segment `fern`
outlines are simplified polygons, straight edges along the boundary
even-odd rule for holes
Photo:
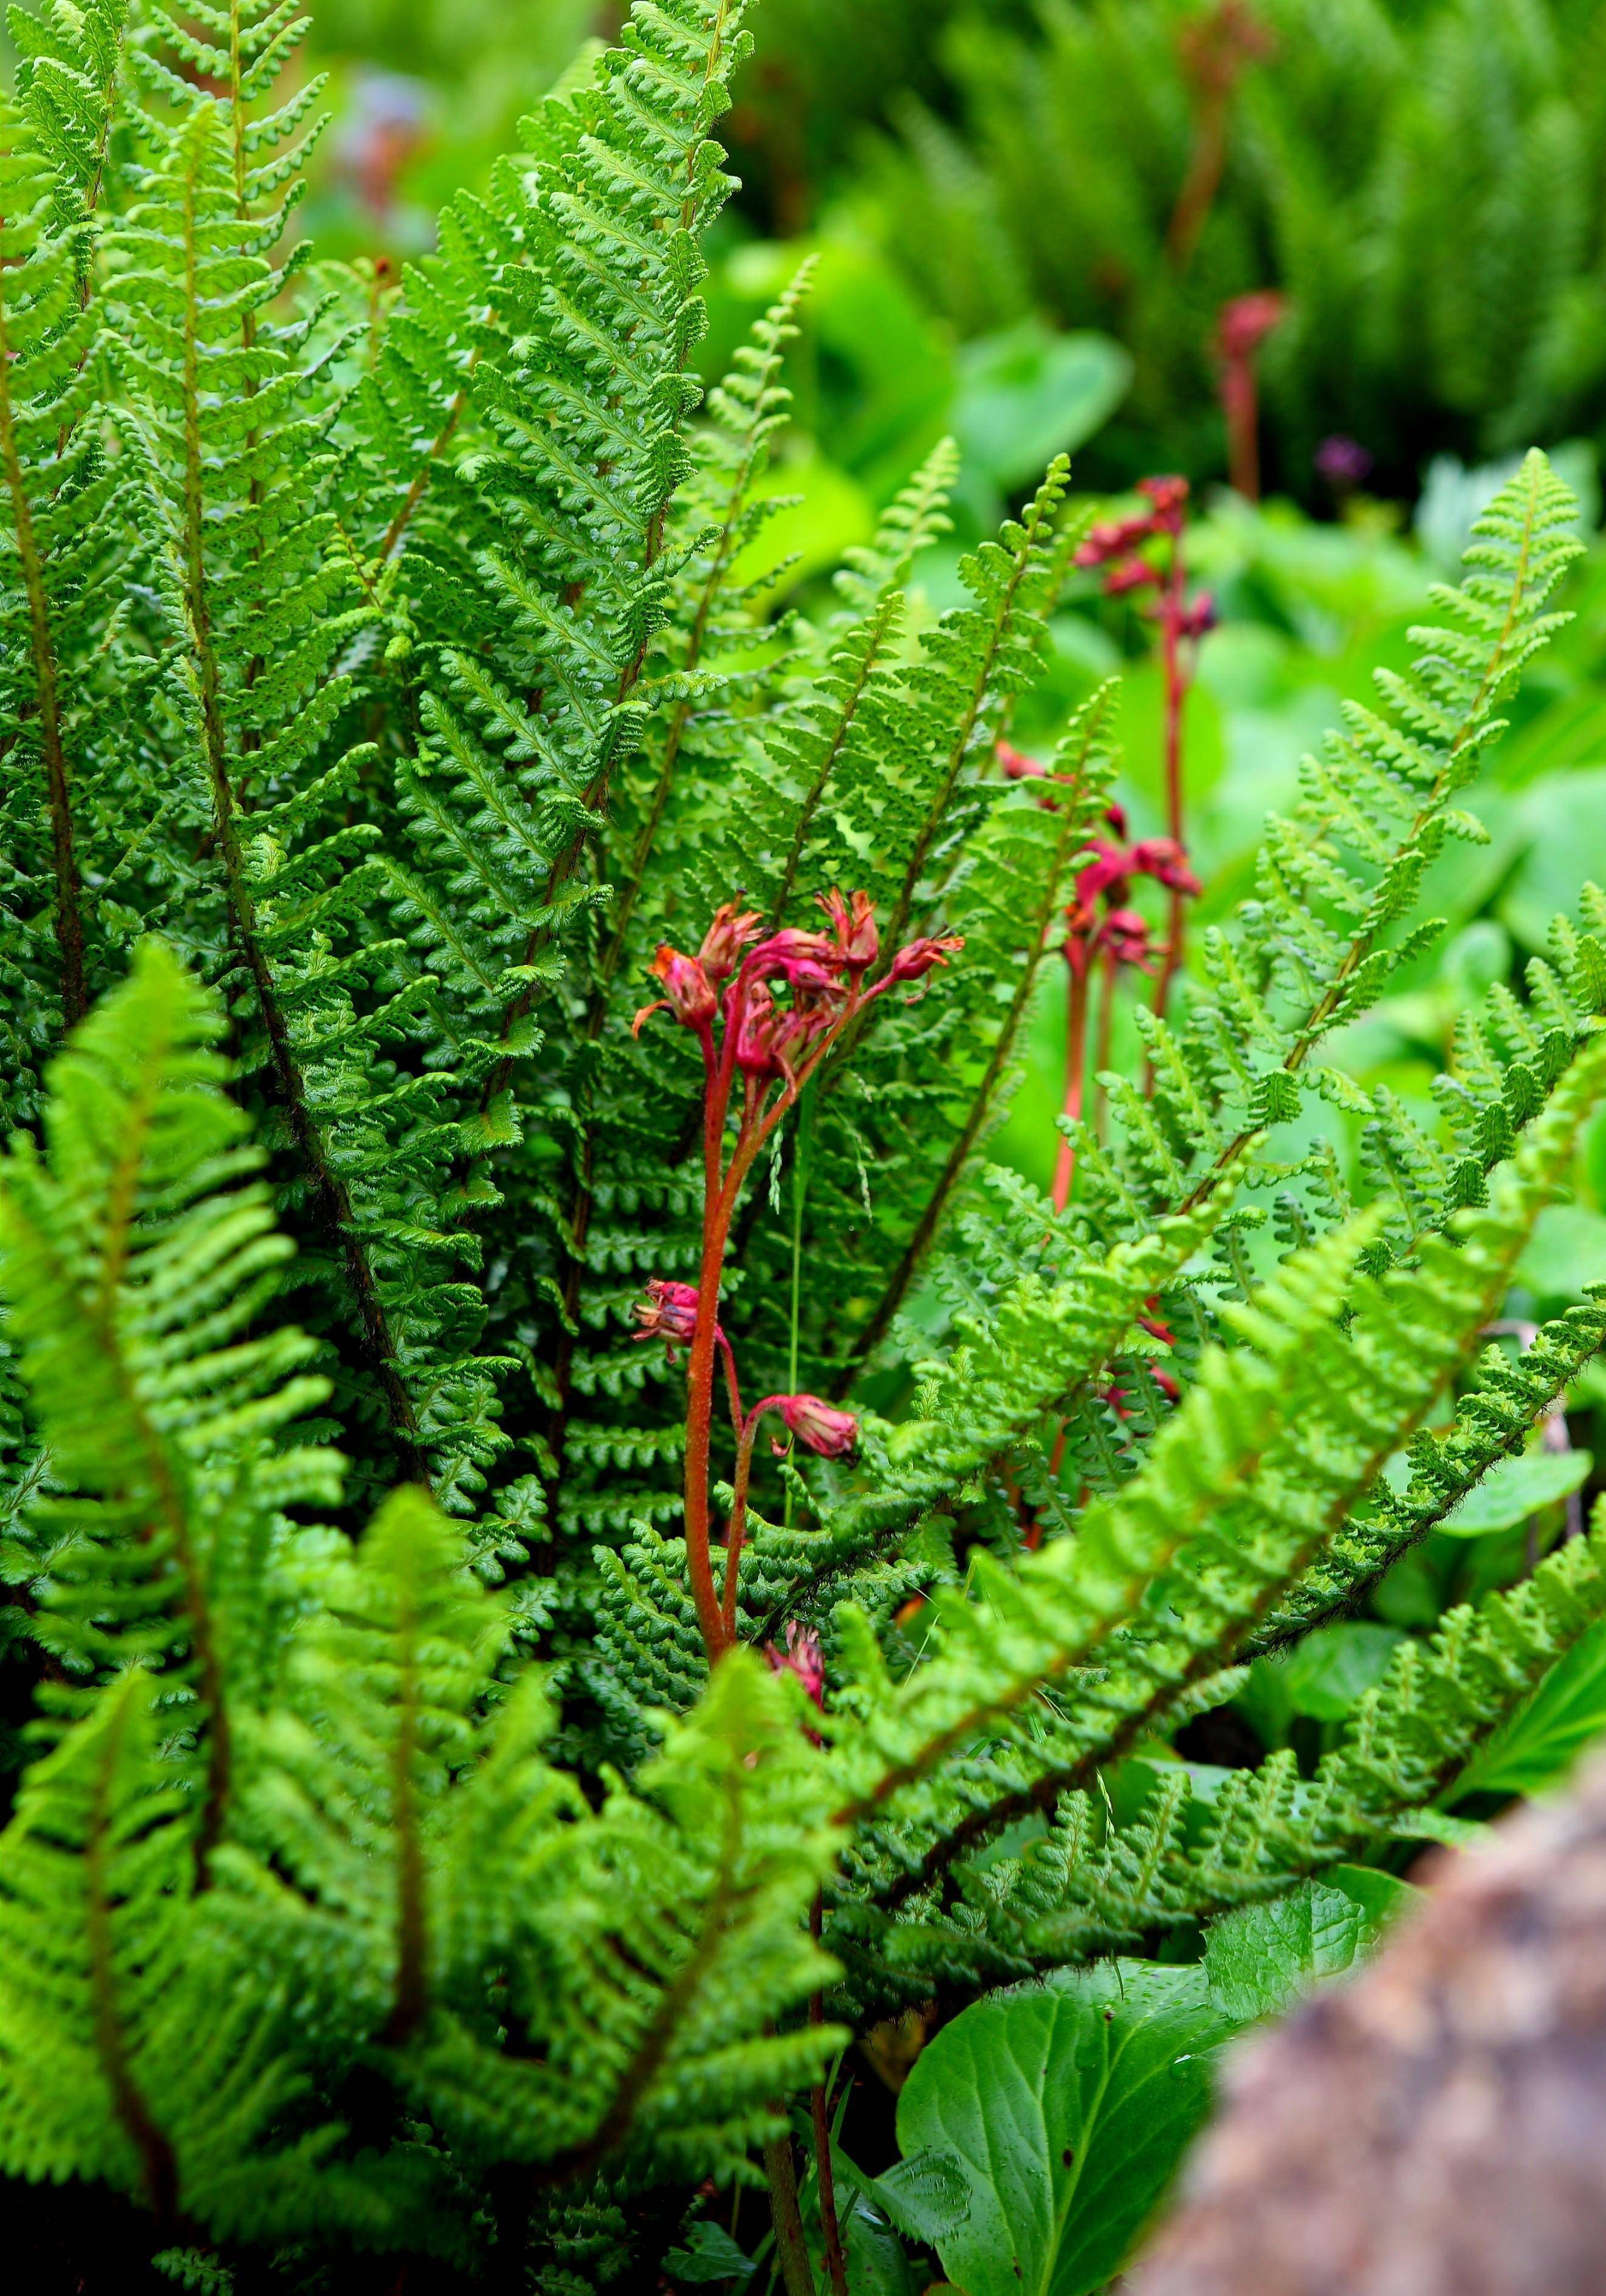
[[[1446,840],[1482,835],[1464,798],[1519,675],[1556,627],[1572,505],[1537,455],[1502,491],[1408,672],[1347,717],[1146,1043],[1154,1083],[1109,1079],[1110,1136],[1082,1128],[1065,1209],[987,1159],[1063,908],[1110,800],[1112,693],[1062,726],[1049,780],[1012,781],[997,759],[1082,535],[1063,464],[963,563],[961,603],[933,617],[910,597],[957,472],[940,446],[825,592],[776,617],[760,554],[807,273],[765,313],[705,403],[696,373],[706,234],[732,188],[714,133],[747,39],[731,0],[638,0],[615,48],[588,51],[400,283],[284,249],[320,90],[282,76],[302,25],[280,7],[115,8],[19,20],[0,281],[7,864],[0,935],[13,1141],[0,1168],[0,1569],[33,1690],[0,1872],[0,2169],[118,2194],[174,2272],[324,2276],[365,2250],[388,2285],[418,2257],[451,2284],[657,2269],[654,2239],[706,2182],[765,2182],[794,2284],[800,2220],[788,2118],[867,2017],[1197,1924],[1445,1826],[1477,1752],[1606,1611],[1601,1529],[1419,1636],[1305,1770],[1285,1751],[1193,1792],[1174,1742],[1319,1621],[1346,1613],[1575,1387],[1606,1334],[1606,1295],[1550,1321],[1519,1359],[1487,1345],[1536,1218],[1562,1193],[1606,1078],[1606,905],[1591,888],[1522,980],[1466,1014],[1430,1111],[1364,1095],[1323,1048],[1428,942],[1413,905]]]

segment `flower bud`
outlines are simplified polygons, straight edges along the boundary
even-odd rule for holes
[[[1116,564],[1106,576],[1102,586],[1105,595],[1115,597],[1152,587],[1160,578],[1157,570],[1142,558],[1132,557]]]
[[[889,978],[895,981],[907,981],[920,979],[935,967],[946,966],[948,951],[956,951],[965,946],[962,936],[948,936],[940,938],[921,937],[897,952],[889,970]]]
[[[1005,777],[1013,780],[1047,778],[1047,767],[1005,741],[1000,739],[996,747],[996,755],[999,767]]]
[[[633,1022],[632,1033],[637,1037],[646,1019],[658,1010],[669,1009],[683,1027],[701,1028],[712,1021],[717,1010],[717,1000],[701,961],[660,943],[650,969],[665,987],[666,996],[638,1010]]]
[[[858,1422],[852,1413],[839,1409],[813,1395],[803,1393],[777,1398],[775,1406],[792,1436],[820,1456],[835,1458],[846,1456],[855,1449],[858,1439]]]
[[[644,1298],[635,1304],[633,1311],[640,1327],[634,1336],[639,1340],[663,1340],[670,1346],[689,1344],[694,1334],[699,1302],[698,1288],[682,1282],[652,1278],[647,1282]]]
[[[1174,840],[1166,836],[1142,840],[1133,848],[1129,858],[1133,873],[1146,874],[1167,888],[1195,898],[1202,892],[1202,887],[1189,865],[1185,850]]]
[[[735,968],[745,947],[758,938],[762,923],[758,912],[742,912],[735,901],[722,904],[717,909],[700,949],[700,959],[709,979],[715,983],[724,980]]]
[[[1150,955],[1149,925],[1139,913],[1127,908],[1118,908],[1110,912],[1104,921],[1101,932],[1102,945],[1118,964],[1130,964],[1146,971]]]
[[[778,1674],[790,1674],[799,1680],[814,1705],[823,1708],[824,1665],[819,1634],[795,1620],[788,1622],[785,1632],[786,1649],[783,1655],[773,1643],[766,1646],[766,1656],[773,1671]]]
[[[834,890],[827,896],[818,896],[818,905],[833,922],[836,961],[848,972],[855,988],[879,955],[879,934],[869,893],[856,890],[852,895],[850,910],[839,890]]]
[[[791,927],[783,928],[758,943],[745,962],[750,976],[761,980],[783,978],[791,981],[799,964],[832,967],[837,959],[831,939],[823,933]]]
[[[782,1018],[767,988],[761,981],[753,983],[741,1001],[734,1056],[735,1065],[745,1075],[758,1078],[772,1078],[781,1073],[781,1064],[776,1056],[775,1037]]]

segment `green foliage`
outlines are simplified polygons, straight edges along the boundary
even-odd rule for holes
[[[905,2151],[941,2147],[959,2159],[970,2193],[967,2219],[939,2243],[943,2266],[955,2283],[984,2296],[1004,2296],[1022,2284],[1059,2296],[1089,2296],[1110,2279],[1168,2179],[1184,2143],[1207,2111],[1211,2052],[1233,2029],[1212,2000],[1204,1969],[1123,1962],[993,1997],[948,2025],[922,2056],[898,2099],[898,2137]]]
[[[1270,288],[1291,304],[1262,360],[1276,481],[1308,496],[1315,447],[1334,431],[1363,440],[1389,486],[1409,485],[1429,451],[1504,454],[1529,438],[1599,430],[1603,371],[1587,324],[1601,237],[1600,18],[1594,9],[1516,0],[1262,0],[1237,14],[1193,0],[1040,0],[1017,29],[981,4],[960,12],[943,40],[948,101],[937,108],[902,90],[893,106],[899,124],[856,201],[932,308],[979,335],[1039,309],[1066,326],[1109,328],[1135,356],[1135,390],[1102,450],[1122,481],[1159,463],[1212,472],[1224,464],[1211,363],[1217,315],[1230,298]]]
[[[1465,579],[1305,773],[1233,910],[1223,897],[1164,1021],[1136,1023],[1153,1086],[1112,1072],[1063,1211],[989,1155],[1054,965],[1059,916],[1111,798],[1119,701],[1105,685],[1061,707],[1043,665],[1081,533],[1063,460],[959,569],[946,610],[916,579],[948,527],[956,449],[936,447],[812,613],[774,611],[776,493],[807,273],[781,292],[703,399],[704,240],[733,188],[715,133],[747,42],[731,0],[639,0],[613,49],[586,54],[399,285],[283,249],[319,89],[280,78],[301,27],[284,9],[102,10],[21,25],[0,299],[9,751],[1,953],[13,1139],[0,1169],[0,1546],[23,1767],[0,1852],[0,2166],[15,2177],[110,2185],[173,2271],[317,2285],[354,2251],[558,2290],[630,2272],[741,2270],[688,2195],[770,2177],[787,2272],[829,2218],[822,2163],[792,2192],[788,2117],[868,2019],[1051,1973],[949,2025],[905,2091],[913,2159],[879,2178],[839,2169],[842,2238],[865,2285],[911,2285],[905,2243],[937,2246],[969,2284],[1091,2287],[1114,2267],[1205,2096],[1200,2052],[1246,2001],[1245,1958],[1299,1983],[1364,1943],[1402,1849],[1537,1776],[1594,1727],[1606,1529],[1565,1541],[1529,1443],[1606,1336],[1606,1288],[1558,1308],[1518,1352],[1535,1232],[1573,1180],[1606,1079],[1606,898],[1585,888],[1521,980],[1470,1002],[1433,1092],[1360,1088],[1338,1037],[1422,972],[1444,856],[1483,849],[1469,792],[1576,554],[1568,491],[1534,455],[1478,522]],[[625,1326],[644,1287],[710,1281],[696,1031],[631,1019],[726,902],[797,935],[832,888],[864,890],[881,944],[871,985],[733,1201],[718,1327],[754,1398],[807,1399],[822,1455],[803,1466],[713,1434],[712,1476],[751,1484],[727,1650],[695,1603],[683,1371]],[[1022,2202],[982,2189],[982,2092],[946,2078],[965,2037],[1020,2019],[1106,2089],[1055,2089],[1076,2128],[1017,2130]],[[1475,1600],[1397,1618],[1384,1598],[1447,1549],[1477,1554]],[[1273,1711],[1257,1767],[1184,1760],[1184,1733]],[[1052,781],[1001,775],[999,741],[1031,709],[1054,720]],[[1467,1524],[1513,1482],[1532,1554]],[[1160,1939],[1169,1958],[1108,1984],[1076,1964]],[[830,1396],[853,1401],[857,1452],[831,1439]]]

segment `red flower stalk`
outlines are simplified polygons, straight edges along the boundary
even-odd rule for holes
[[[1232,102],[1238,82],[1249,67],[1275,52],[1274,37],[1241,0],[1219,0],[1216,8],[1186,20],[1178,36],[1179,59],[1196,94],[1197,129],[1190,163],[1167,231],[1167,253],[1178,270],[1186,267],[1214,203],[1226,161]]]
[[[1230,481],[1236,492],[1251,503],[1259,500],[1259,477],[1256,362],[1261,343],[1282,319],[1288,307],[1284,296],[1264,291],[1238,297],[1224,306],[1217,325],[1217,351],[1220,367],[1220,393],[1227,428]]]
[[[869,896],[833,893],[820,903],[833,927],[830,934],[789,927],[756,939],[756,916],[723,904],[695,960],[662,947],[651,967],[668,994],[636,1015],[637,1031],[651,1013],[666,1010],[698,1036],[704,1057],[704,1202],[701,1264],[694,1292],[688,1374],[684,1499],[688,1578],[708,1655],[715,1662],[734,1639],[738,1573],[754,1433],[764,1412],[777,1409],[796,1438],[823,1456],[845,1456],[857,1433],[852,1417],[810,1396],[770,1397],[745,1415],[741,1410],[733,1361],[717,1316],[731,1222],[753,1162],[849,1023],[896,986],[922,979],[963,945],[956,937],[918,938],[896,953],[875,980],[865,980],[879,957],[879,939]],[[723,1346],[738,1456],[723,1591],[716,1587],[711,1555],[709,1460],[715,1357]],[[684,1319],[685,1300],[658,1296],[651,1287],[642,1320],[647,1336],[670,1336],[665,1324]],[[733,1145],[726,1146],[738,1074],[742,1079]]]

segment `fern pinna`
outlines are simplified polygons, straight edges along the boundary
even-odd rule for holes
[[[348,2249],[542,2288],[656,2266],[646,2244],[704,2180],[768,2184],[788,2287],[810,2284],[786,2101],[813,2097],[855,2022],[1189,1926],[1437,1829],[1471,1760],[1606,1611],[1600,1531],[1416,1638],[1304,1775],[1286,1752],[1196,1797],[1168,1743],[1239,1692],[1253,1662],[1352,1607],[1541,1422],[1606,1336],[1606,1300],[1570,1308],[1516,1357],[1487,1336],[1602,1087],[1606,898],[1589,888],[1526,978],[1466,1019],[1430,1123],[1320,1057],[1426,939],[1413,905],[1444,841],[1483,834],[1466,796],[1573,553],[1570,500],[1536,455],[1497,496],[1410,673],[1347,712],[1231,922],[1193,939],[1186,986],[1145,1029],[1149,1081],[1108,1078],[1109,1128],[1069,1126],[1064,1208],[986,1159],[1061,917],[1110,798],[1112,694],[1099,692],[1064,725],[1049,779],[1011,778],[996,758],[1082,535],[1063,463],[962,568],[965,601],[933,620],[910,606],[911,566],[944,528],[955,451],[933,454],[815,611],[775,618],[745,579],[806,274],[702,398],[700,242],[732,187],[714,132],[749,37],[733,0],[638,0],[615,47],[584,58],[395,293],[284,244],[319,90],[280,79],[301,28],[284,8],[93,4],[17,22],[0,299],[7,775],[3,967],[10,1145],[0,1185],[0,1545],[29,1707],[0,1876],[0,2152],[13,2177],[104,2184],[181,2276],[263,2267],[292,2282]]]

